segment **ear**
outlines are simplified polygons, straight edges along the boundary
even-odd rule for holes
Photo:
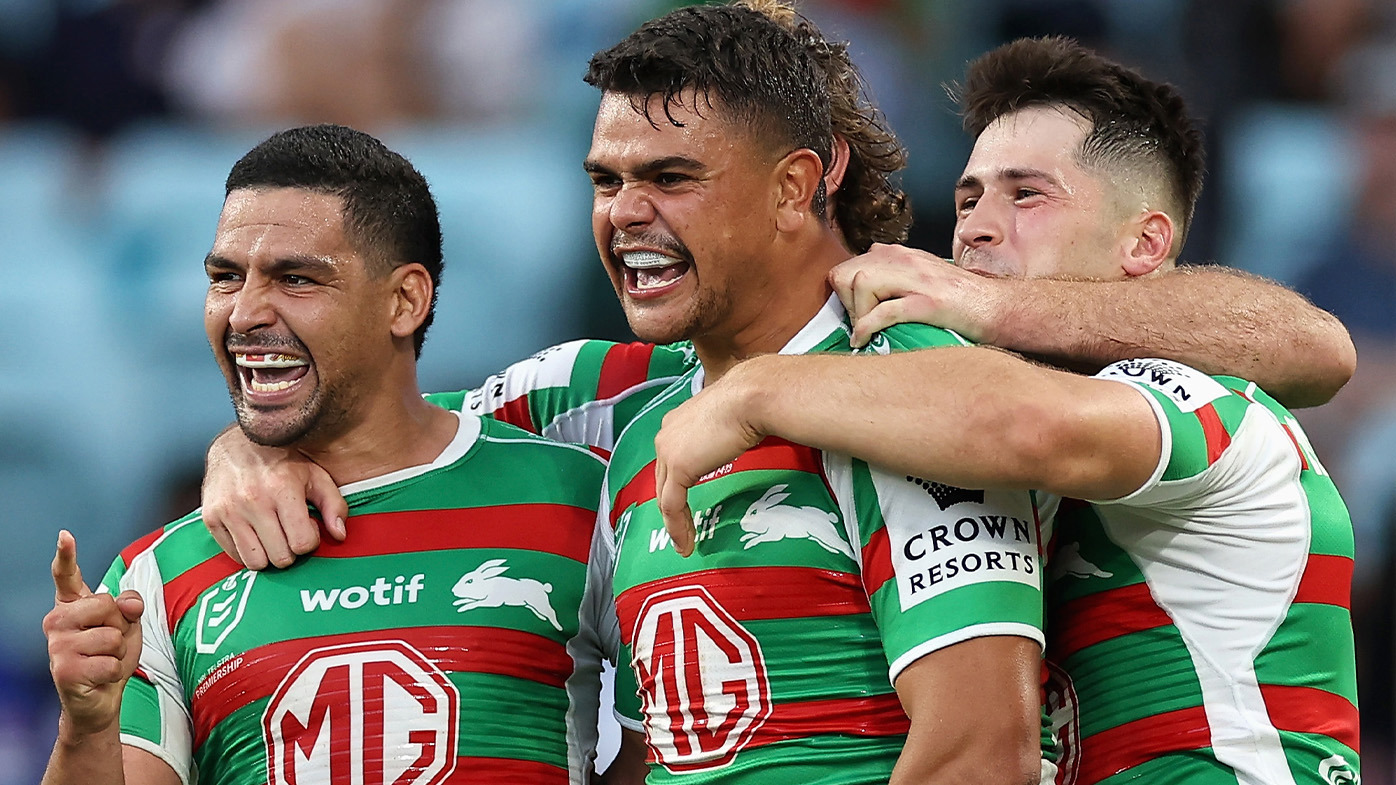
[[[850,155],[850,148],[846,139],[836,133],[833,137],[832,154],[832,159],[824,175],[824,181],[828,198],[831,202],[835,193],[840,189],[846,173]]]
[[[1139,277],[1150,274],[1176,255],[1174,251],[1175,227],[1172,219],[1163,211],[1154,210],[1143,212],[1131,222],[1131,234],[1125,238],[1126,245],[1123,269],[1129,277]]]
[[[393,297],[391,305],[391,330],[395,338],[410,338],[425,320],[430,309],[432,296],[434,290],[430,275],[424,266],[419,263],[408,263],[395,268],[390,274],[390,289]]]
[[[777,224],[778,231],[791,232],[798,230],[809,220],[817,218],[811,213],[811,203],[824,177],[824,167],[817,154],[808,148],[800,148],[789,153],[781,160],[776,169],[778,179]]]

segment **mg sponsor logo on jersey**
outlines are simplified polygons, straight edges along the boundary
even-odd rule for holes
[[[256,572],[245,570],[234,574],[207,591],[200,600],[196,622],[196,652],[200,654],[213,654],[242,620],[252,586],[257,576]]]
[[[540,620],[548,623],[558,631],[562,631],[562,626],[551,604],[549,595],[553,588],[551,584],[528,578],[504,577],[509,568],[506,559],[490,559],[462,576],[452,588],[452,593],[458,598],[453,603],[459,612],[480,608],[512,606],[525,608]]]
[[[770,488],[746,510],[739,523],[744,533],[740,539],[747,550],[761,543],[777,542],[786,539],[804,539],[812,542],[828,552],[843,555],[851,560],[855,559],[853,551],[836,526],[839,521],[838,514],[819,508],[781,504],[790,496],[784,483]]]
[[[268,785],[436,785],[446,780],[455,767],[459,697],[448,677],[416,649],[401,641],[377,641],[325,647],[308,652],[278,685],[262,717],[268,756]]]
[[[648,598],[636,618],[633,664],[637,674],[646,722],[647,742],[655,759],[670,772],[681,773],[720,768],[730,763],[770,715],[772,706],[767,675],[759,643],[700,585],[659,592]]]

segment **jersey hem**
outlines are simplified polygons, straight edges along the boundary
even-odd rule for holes
[[[639,733],[644,733],[644,723],[622,714],[617,708],[612,710],[613,715],[622,728]]]
[[[889,670],[889,680],[894,684],[900,673],[921,657],[952,645],[979,637],[1002,636],[1006,635],[1028,638],[1036,642],[1040,649],[1045,649],[1045,638],[1042,631],[1030,625],[1016,622],[995,622],[970,626],[947,633],[913,647],[893,661]]]
[[[190,778],[187,772],[182,770],[163,747],[142,737],[126,733],[120,733],[120,741],[123,746],[130,746],[150,753],[166,763],[180,779],[182,785],[190,785]]]

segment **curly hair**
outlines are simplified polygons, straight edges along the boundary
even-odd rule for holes
[[[1188,113],[1179,91],[1171,85],[1158,83],[1065,37],[1019,39],[986,53],[970,63],[963,87],[951,88],[961,108],[965,131],[976,138],[999,117],[1034,106],[1065,107],[1092,123],[1078,154],[1081,164],[1098,168],[1136,167],[1150,174],[1166,185],[1168,196],[1176,206],[1183,237],[1191,218],[1206,175],[1202,133]]]
[[[593,56],[584,81],[604,91],[628,95],[649,120],[648,100],[661,95],[666,121],[680,126],[669,111],[690,88],[712,103],[715,98],[735,121],[751,126],[755,136],[796,149],[807,148],[817,153],[827,171],[833,162],[835,134],[848,143],[849,161],[833,207],[833,218],[851,249],[862,253],[874,242],[899,242],[905,239],[911,220],[906,195],[892,182],[891,175],[906,167],[906,153],[880,113],[867,96],[861,75],[849,59],[847,43],[829,42],[813,23],[779,0],[743,0],[732,5],[684,7],[646,23],[620,43]],[[828,198],[821,182],[813,204],[814,211],[827,219]]]

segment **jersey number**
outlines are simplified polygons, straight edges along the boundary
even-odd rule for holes
[[[455,767],[459,698],[455,687],[438,668],[413,647],[397,640],[324,647],[308,652],[279,684],[263,716],[263,730],[268,749],[268,785],[315,785],[350,782],[365,785],[435,785],[444,781]]]

